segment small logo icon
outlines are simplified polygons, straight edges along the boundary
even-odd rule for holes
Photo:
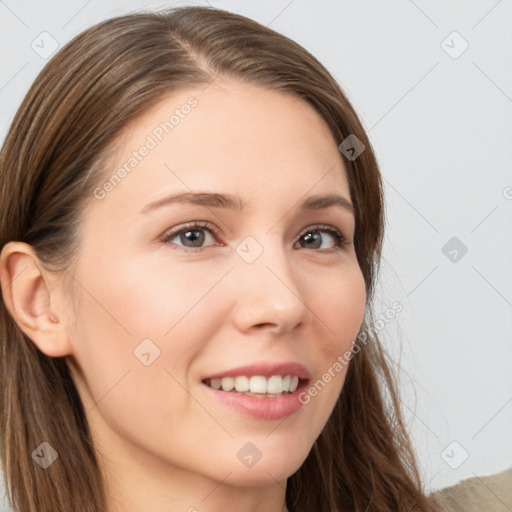
[[[140,360],[142,364],[146,366],[150,365],[160,356],[161,352],[157,345],[150,339],[144,339],[134,350],[134,354],[136,358]]]
[[[353,161],[365,150],[365,146],[363,142],[355,135],[351,134],[342,141],[339,145],[339,149],[344,156],[351,161]]]
[[[59,46],[58,42],[53,37],[52,35],[45,31],[42,31],[31,43],[31,47],[42,59],[47,59],[56,51]]]
[[[237,453],[237,457],[247,468],[251,468],[261,459],[262,455],[261,451],[251,442],[247,442]]]
[[[464,256],[468,252],[468,248],[460,239],[456,237],[452,237],[441,249],[442,253],[451,261],[454,263],[458,263]]]
[[[34,461],[35,461],[44,469],[48,468],[58,457],[58,453],[50,444],[46,442],[42,442],[32,453],[31,455]]]
[[[469,48],[469,44],[465,38],[457,31],[452,31],[441,43],[441,48],[453,59],[457,59]]]
[[[239,256],[245,261],[250,264],[256,260],[263,252],[263,247],[252,236],[248,236],[237,246],[236,251]]]
[[[469,454],[464,448],[461,444],[456,441],[452,441],[441,453],[441,457],[452,469],[456,469],[460,467],[468,458]]]

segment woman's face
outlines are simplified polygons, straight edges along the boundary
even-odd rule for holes
[[[98,450],[113,468],[122,467],[122,474],[165,481],[171,476],[185,487],[195,478],[207,478],[238,486],[268,485],[283,481],[300,467],[327,421],[340,394],[348,367],[334,364],[350,348],[364,320],[365,287],[352,242],[355,226],[353,213],[342,202],[350,203],[350,194],[342,156],[324,121],[308,103],[281,93],[219,80],[204,90],[192,89],[170,95],[128,129],[118,143],[116,156],[85,211],[81,232],[81,256],[71,275],[79,282],[76,315],[69,323],[72,351],[67,359],[81,395]],[[248,396],[239,391],[216,390],[220,385],[278,393],[284,382],[285,388],[300,377],[297,390],[287,396]],[[344,199],[305,209],[303,202],[334,195]],[[318,381],[323,382],[314,398],[304,392]],[[181,201],[165,200],[183,194]]]

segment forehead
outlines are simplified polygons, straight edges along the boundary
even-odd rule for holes
[[[239,83],[217,80],[205,89],[195,88],[173,92],[129,125],[116,141],[112,158],[99,185],[106,191],[102,207],[131,209],[130,215],[140,211],[146,203],[155,200],[164,192],[187,192],[195,190],[227,191],[245,197],[264,191],[269,195],[278,196],[282,194],[299,198],[308,193],[342,192],[350,199],[344,164],[336,143],[326,123],[310,104],[292,94]]]

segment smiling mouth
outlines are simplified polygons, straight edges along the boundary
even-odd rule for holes
[[[294,375],[274,375],[268,378],[258,375],[250,377],[246,376],[228,377],[205,379],[202,382],[206,385],[216,390],[231,393],[236,393],[255,397],[266,398],[275,398],[289,395],[295,392],[299,386],[304,380]]]

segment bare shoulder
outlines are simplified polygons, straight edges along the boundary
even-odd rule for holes
[[[436,501],[440,512],[471,512],[475,511],[496,512],[504,512],[512,510],[512,466],[511,468],[489,476],[477,476],[470,478],[464,480],[455,485],[438,490],[430,495]]]

